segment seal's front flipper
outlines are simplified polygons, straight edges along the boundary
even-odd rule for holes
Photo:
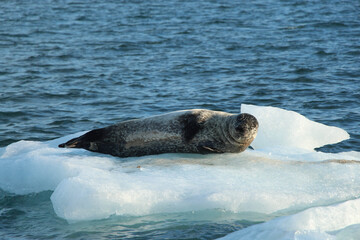
[[[201,143],[197,146],[198,150],[201,154],[218,153],[222,153],[224,152],[218,149],[210,142],[204,142],[206,143]]]

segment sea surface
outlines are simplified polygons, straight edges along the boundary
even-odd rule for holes
[[[272,106],[297,112],[314,121],[344,129],[350,134],[350,139],[337,144],[324,146],[319,151],[332,153],[360,151],[360,2],[351,0],[315,1],[256,0],[252,1],[130,1],[0,0],[0,147],[4,148],[21,140],[44,142],[71,134],[106,126],[119,121],[149,116],[182,109],[203,108],[238,113],[242,103],[263,106]],[[213,239],[267,220],[263,217],[247,219],[235,211],[221,211],[217,209],[143,215],[111,215],[109,218],[71,223],[55,214],[50,198],[54,190],[49,190],[25,194],[16,194],[0,189],[0,239],[126,239]],[[274,216],[270,214],[265,217],[271,220]]]

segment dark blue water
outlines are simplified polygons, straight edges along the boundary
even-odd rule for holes
[[[343,0],[327,1],[282,1],[278,0],[238,1],[79,1],[20,1],[1,0],[0,5],[0,148],[23,139],[45,141],[72,133],[108,125],[121,120],[148,116],[175,110],[193,108],[204,108],[238,113],[241,103],[280,107],[298,112],[318,122],[343,128],[351,135],[351,139],[337,145],[323,147],[323,151],[334,152],[355,150],[360,152],[360,2]],[[26,196],[18,196],[0,192],[0,238],[16,237],[33,239],[62,238],[80,239],[91,238],[187,238],[210,239],[221,236],[253,223],[242,222],[229,214],[213,212],[218,215],[218,222],[209,221],[199,213],[193,222],[183,221],[173,215],[156,217],[152,224],[143,225],[142,222],[152,222],[151,219],[115,217],[104,221],[71,225],[60,219],[53,212],[48,192]],[[165,223],[169,221],[176,222],[169,227]]]

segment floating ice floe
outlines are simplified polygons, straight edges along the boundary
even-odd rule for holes
[[[51,199],[56,214],[70,222],[108,218],[112,215],[128,215],[139,216],[160,213],[220,209],[238,214],[239,218],[249,220],[266,221],[227,236],[231,239],[263,239],[264,234],[283,237],[278,239],[322,239],[338,238],[344,235],[351,236],[360,222],[358,215],[360,190],[360,153],[355,151],[334,154],[317,152],[312,149],[325,144],[330,144],[347,139],[348,135],[344,130],[313,122],[296,113],[276,108],[242,105],[242,112],[249,112],[258,118],[260,126],[258,135],[253,145],[256,151],[250,150],[237,154],[214,154],[208,155],[186,154],[167,154],[123,159],[79,149],[59,149],[56,145],[84,133],[80,133],[46,142],[21,141],[0,149],[0,189],[17,194],[26,194],[48,190],[53,191]],[[333,216],[327,220],[326,216]]]

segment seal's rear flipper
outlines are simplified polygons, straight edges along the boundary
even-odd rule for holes
[[[105,129],[103,128],[99,129],[96,129],[88,132],[80,137],[74,138],[65,143],[58,145],[58,147],[63,148],[82,148],[90,150],[95,150],[93,149],[89,149],[90,147],[94,145],[95,144],[90,144],[99,141],[101,141],[105,132]]]
[[[80,137],[72,139],[65,143],[63,143],[57,146],[60,148],[84,148],[83,144],[82,143],[80,138],[82,137]]]

